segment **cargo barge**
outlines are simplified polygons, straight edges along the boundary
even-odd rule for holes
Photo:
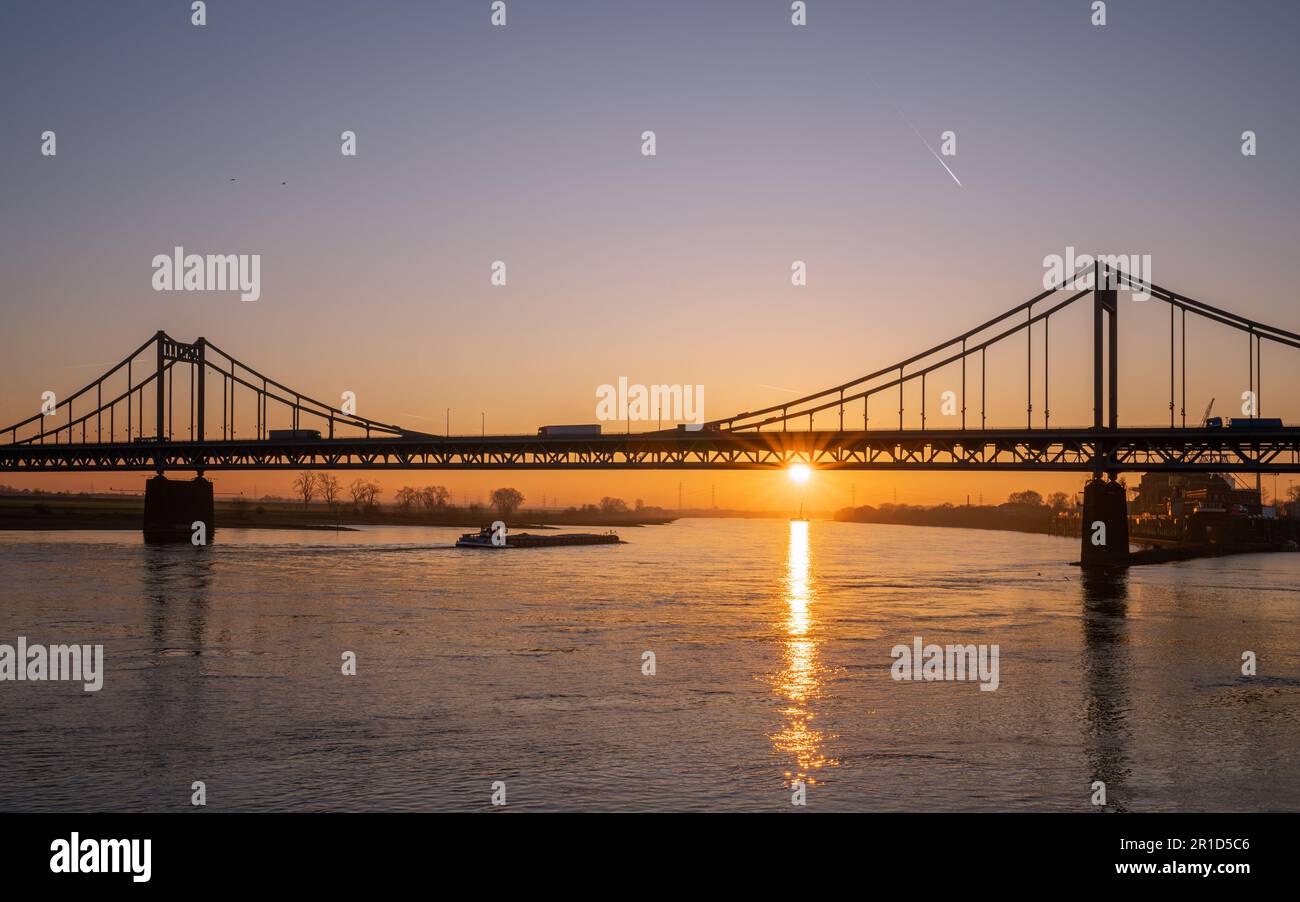
[[[493,531],[490,526],[482,528],[478,533],[465,533],[455,543],[458,548],[526,548],[620,544],[624,543],[613,531],[602,534],[578,533],[565,533],[549,536],[525,533],[507,534],[502,537],[503,544],[493,543]]]

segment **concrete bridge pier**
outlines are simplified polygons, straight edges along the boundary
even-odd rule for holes
[[[215,509],[212,483],[201,476],[189,481],[171,480],[160,474],[146,482],[143,531],[147,543],[169,543],[188,542],[194,544],[207,544],[211,542],[215,529]],[[196,527],[195,523],[201,523],[203,528]]]
[[[1129,538],[1126,491],[1120,483],[1097,476],[1085,483],[1081,530],[1081,564],[1086,567],[1122,567],[1128,565]]]

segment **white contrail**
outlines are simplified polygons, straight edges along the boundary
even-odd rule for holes
[[[866,74],[873,84],[900,117],[917,136],[936,159],[960,187],[964,187],[956,175],[939,154],[934,151],[930,144],[901,109],[884,91],[868,70]]]
[[[793,394],[803,394],[803,392],[787,388],[764,384],[758,384],[758,387],[770,389]]]
[[[964,187],[958,178],[948,165],[943,160],[940,155],[936,153],[919,133],[918,135],[929,150],[945,169],[948,173],[960,187]]]

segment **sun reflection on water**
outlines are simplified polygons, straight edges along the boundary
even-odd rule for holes
[[[781,623],[784,667],[776,676],[774,683],[776,692],[787,704],[782,710],[783,727],[770,737],[777,750],[793,759],[793,769],[785,771],[787,783],[802,781],[811,786],[817,782],[813,773],[820,768],[837,765],[838,761],[826,757],[822,750],[827,735],[811,726],[815,717],[811,703],[820,696],[823,668],[818,659],[818,642],[815,637],[816,623],[812,616],[814,594],[810,576],[809,523],[805,521],[791,521],[790,526],[785,587],[786,615]]]

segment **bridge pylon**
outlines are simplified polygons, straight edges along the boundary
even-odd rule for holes
[[[1124,485],[1116,481],[1094,477],[1085,484],[1081,528],[1081,564],[1085,567],[1108,567],[1127,566],[1129,554],[1128,520],[1126,491]]]
[[[210,542],[215,531],[215,512],[213,484],[201,476],[189,481],[171,480],[161,474],[146,481],[143,527],[145,542],[154,544],[191,542],[198,531],[196,524],[202,524],[203,545]]]

